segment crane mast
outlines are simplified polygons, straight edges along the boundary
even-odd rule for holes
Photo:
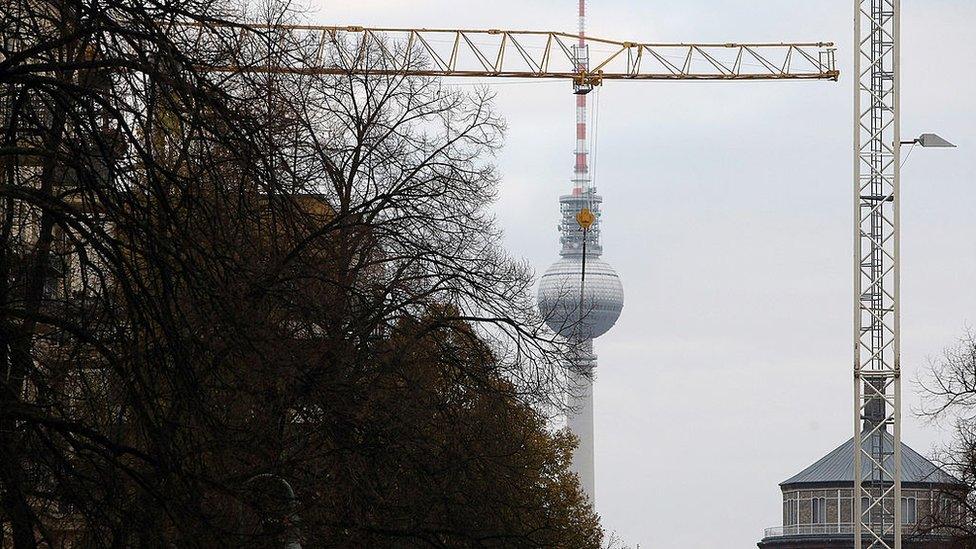
[[[900,235],[900,142],[900,0],[855,0],[855,50],[854,68],[857,80],[855,91],[854,172],[855,206],[854,415],[854,540],[856,549],[902,549],[901,486],[900,277],[899,245]]]

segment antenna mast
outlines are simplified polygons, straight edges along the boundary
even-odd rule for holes
[[[590,191],[591,183],[589,171],[589,162],[587,118],[588,114],[587,95],[594,87],[590,85],[581,83],[574,86],[574,91],[576,95],[576,145],[574,175],[574,194],[585,194]],[[578,42],[574,49],[576,65],[576,71],[580,74],[586,74],[589,69],[589,53],[585,38],[586,0],[578,0]]]

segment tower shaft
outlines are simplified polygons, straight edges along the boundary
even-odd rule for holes
[[[900,285],[899,241],[900,237],[899,203],[900,131],[900,69],[899,64],[900,0],[855,0],[855,42],[858,48],[854,62],[856,76],[854,149],[855,173],[855,259],[854,368],[855,409],[854,422],[856,449],[854,453],[854,536],[856,549],[902,549],[901,486]],[[892,445],[885,444],[885,432],[892,433]]]
[[[578,445],[573,455],[571,469],[578,477],[583,491],[591,501],[595,501],[594,422],[593,383],[592,371],[595,366],[595,357],[592,352],[593,340],[589,339],[583,343],[580,357],[575,369],[582,374],[571,374],[571,383],[573,389],[568,402],[570,410],[567,416],[567,428],[578,438]]]

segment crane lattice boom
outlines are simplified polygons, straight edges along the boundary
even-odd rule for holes
[[[257,72],[303,74],[368,74],[455,77],[496,77],[572,79],[577,88],[584,91],[607,80],[838,80],[833,42],[789,43],[676,43],[645,43],[586,37],[589,53],[588,68],[581,70],[576,46],[579,35],[546,31],[472,30],[389,28],[367,28],[355,26],[276,25],[255,24],[233,27],[244,46],[249,42],[284,51],[283,45],[303,45],[314,54],[284,59],[268,57],[267,62],[231,62],[206,68],[221,72]],[[351,55],[357,48],[377,51],[382,58],[379,62],[373,56]]]

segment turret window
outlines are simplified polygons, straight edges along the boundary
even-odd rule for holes
[[[917,516],[917,502],[916,498],[901,498],[901,510],[902,524],[909,525],[918,523]]]
[[[826,499],[821,497],[822,498],[815,498],[811,500],[812,508],[812,524],[822,524],[826,522]]]
[[[784,525],[789,526],[795,525],[799,523],[799,508],[798,501],[795,494],[791,498],[784,501]]]

